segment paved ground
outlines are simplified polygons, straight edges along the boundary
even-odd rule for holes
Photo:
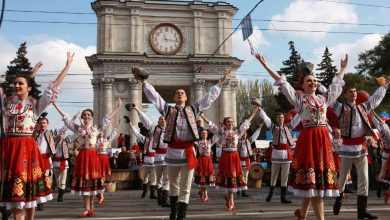
[[[211,189],[209,194],[210,198],[208,203],[200,203],[196,194],[198,190],[194,186],[191,195],[189,210],[187,214],[187,219],[289,219],[295,219],[293,216],[293,211],[300,206],[300,199],[289,195],[293,202],[291,205],[281,205],[279,196],[280,190],[276,191],[276,195],[270,203],[264,202],[268,192],[268,187],[249,190],[250,198],[235,197],[236,206],[236,210],[230,213],[226,211],[224,196],[222,192]],[[168,219],[170,209],[158,207],[155,200],[145,199],[140,198],[141,190],[132,190],[130,191],[119,191],[112,193],[105,193],[106,201],[104,205],[97,205],[93,219],[121,220],[124,219]],[[37,212],[36,219],[75,219],[83,210],[81,197],[77,197],[66,193],[64,198],[65,202],[61,203],[54,201],[45,204],[45,210]],[[356,219],[356,194],[348,194],[343,205],[341,214],[337,217],[333,215],[332,210],[333,199],[326,199],[325,204],[325,215],[326,219]],[[390,219],[390,205],[385,205],[382,199],[378,199],[374,196],[375,192],[370,190],[369,205],[369,210],[377,215],[382,219]],[[315,219],[313,212],[309,212],[309,219]]]

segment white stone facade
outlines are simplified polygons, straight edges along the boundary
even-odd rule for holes
[[[232,43],[230,39],[225,42],[202,71],[195,72],[206,60],[230,34],[232,30],[232,18],[238,9],[233,6],[223,2],[213,3],[206,3],[197,0],[185,2],[179,1],[116,0],[118,1],[96,1],[91,5],[97,16],[98,25],[97,30],[97,53],[86,58],[89,66],[93,72],[92,84],[94,91],[94,116],[96,120],[113,110],[116,98],[121,97],[124,103],[134,103],[139,106],[148,100],[142,98],[142,85],[131,75],[131,68],[138,65],[150,72],[149,82],[160,92],[167,102],[171,101],[176,88],[185,88],[190,102],[198,101],[211,85],[215,84],[228,65],[232,68],[233,75],[225,85],[220,97],[205,114],[212,120],[217,122],[228,116],[236,117],[236,102],[235,91],[237,84],[235,73],[243,61],[232,57]],[[151,47],[150,38],[151,31],[160,23],[168,23],[178,28],[183,35],[183,42],[179,51],[173,55],[160,55]],[[134,124],[138,122],[138,116],[134,113],[129,113],[123,107],[117,115],[118,118],[128,114]],[[127,129],[123,124],[120,130]]]

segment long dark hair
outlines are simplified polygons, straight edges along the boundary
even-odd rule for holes
[[[22,73],[24,74],[19,74],[15,75],[13,82],[14,81],[19,77],[25,78],[28,86],[32,88],[31,89],[29,92],[29,96],[33,97],[34,98],[39,99],[40,97],[40,91],[38,89],[39,85],[36,83],[35,78],[33,78],[28,74]]]

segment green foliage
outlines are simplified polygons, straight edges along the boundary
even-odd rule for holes
[[[315,69],[319,71],[320,71],[317,75],[318,80],[326,87],[328,87],[332,82],[333,77],[335,76],[338,71],[336,67],[332,65],[333,61],[331,57],[332,55],[329,51],[328,47],[326,47],[324,53],[322,57],[323,58],[320,64],[316,65],[320,68]]]
[[[378,45],[371,49],[359,54],[359,64],[355,67],[358,71],[359,74],[366,75],[374,77],[379,77],[383,75],[390,76],[390,33],[384,35]]]
[[[16,75],[19,74],[26,74],[30,75],[33,69],[26,55],[28,53],[27,50],[26,42],[25,42],[20,45],[20,46],[16,54],[17,55],[15,59],[10,62],[11,66],[7,66],[7,70],[5,74],[5,82],[3,82],[1,86],[3,87],[7,96],[11,96],[13,92],[13,90],[12,86]],[[30,96],[38,99],[40,96],[40,91],[37,89],[32,88],[34,89],[30,92]],[[35,87],[39,87],[39,85],[35,85]]]

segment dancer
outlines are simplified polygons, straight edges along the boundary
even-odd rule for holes
[[[153,145],[152,147],[155,151],[154,161],[156,178],[157,195],[157,199],[158,205],[161,205],[163,207],[170,207],[168,200],[169,182],[167,168],[166,164],[164,160],[167,152],[168,144],[163,142],[166,126],[166,121],[164,116],[160,116],[158,123],[153,129],[153,124],[151,120],[147,117],[145,113],[142,112],[133,104],[132,109],[136,110],[139,115],[140,119],[142,123],[148,130],[153,131]]]
[[[389,198],[390,192],[389,193],[390,173],[390,161],[389,157],[390,153],[390,131],[389,124],[390,126],[390,122],[389,118],[386,122],[381,119],[374,111],[373,113],[374,117],[371,119],[377,129],[379,130],[381,138],[383,142],[382,162],[381,169],[379,176],[379,184],[378,188],[379,193],[377,195],[379,199],[381,192],[382,189],[386,190],[384,192],[384,200],[386,205],[387,203]]]
[[[154,164],[154,159],[156,151],[154,146],[155,144],[154,142],[155,140],[153,136],[153,132],[150,130],[148,130],[146,136],[142,135],[132,124],[130,121],[129,125],[130,125],[131,132],[136,138],[138,143],[143,143],[143,158],[141,170],[142,168],[144,175],[142,182],[142,193],[141,198],[145,198],[145,197],[147,193],[147,188],[149,181],[150,183],[150,199],[157,199],[155,192],[156,192],[156,168]]]
[[[304,94],[297,93],[293,87],[286,81],[285,77],[280,75],[271,69],[261,54],[255,53],[256,57],[262,65],[275,80],[282,92],[297,111],[303,123],[303,128],[297,140],[292,163],[292,171],[290,177],[289,184],[295,195],[303,197],[301,208],[294,213],[299,219],[305,219],[307,214],[308,208],[312,203],[317,219],[324,219],[323,201],[322,197],[327,196],[338,196],[339,194],[336,183],[336,172],[334,164],[329,133],[326,127],[326,114],[327,106],[332,105],[340,95],[342,91],[344,73],[348,62],[348,55],[341,63],[341,68],[339,73],[333,79],[327,95],[315,95],[319,83],[312,73],[313,67],[312,63],[304,62],[299,65],[299,73],[304,74],[303,81],[303,86]]]
[[[254,117],[259,108],[258,106],[255,106],[250,116],[243,122],[238,130],[234,130],[234,122],[233,118],[229,117],[225,117],[223,121],[224,123],[224,127],[220,128],[209,120],[202,116],[203,120],[208,124],[208,128],[214,135],[218,136],[218,138],[221,142],[222,152],[218,168],[218,173],[216,179],[216,188],[223,190],[227,192],[225,199],[226,201],[227,211],[231,211],[235,209],[234,199],[234,195],[233,193],[238,191],[247,190],[247,187],[241,165],[237,147],[239,138],[249,129],[250,123]]]
[[[230,70],[225,72],[219,80],[218,84],[210,88],[209,92],[193,105],[186,105],[187,98],[186,93],[183,89],[176,90],[173,99],[177,106],[171,106],[167,104],[155,90],[146,80],[147,71],[137,68],[133,68],[132,72],[135,78],[141,81],[144,86],[144,92],[148,100],[154,104],[160,113],[166,117],[167,125],[164,141],[169,144],[165,160],[167,164],[169,180],[169,191],[171,207],[170,219],[176,219],[178,220],[185,219],[188,205],[194,169],[197,165],[197,163],[193,147],[194,141],[199,139],[196,124],[196,115],[201,112],[209,108],[218,97],[222,88],[222,84],[226,78],[230,74]]]
[[[1,202],[0,206],[6,206],[8,209],[13,208],[14,219],[25,219],[25,210],[27,214],[27,219],[34,219],[35,213],[35,208],[39,203],[43,203],[52,199],[52,191],[49,177],[45,175],[45,165],[40,155],[39,149],[35,140],[32,136],[34,128],[36,124],[35,120],[58,95],[59,87],[64,78],[67,74],[72,63],[74,54],[68,52],[67,57],[66,64],[62,71],[43,93],[39,101],[29,97],[29,93],[36,91],[35,75],[42,65],[42,62],[37,63],[32,71],[32,75],[23,74],[19,74],[15,76],[13,84],[13,95],[5,99],[2,89],[0,89],[1,109],[1,115],[5,120],[1,126],[5,128],[4,136],[1,141],[1,185],[2,189]],[[27,187],[37,189],[27,191]]]
[[[368,113],[374,109],[380,104],[384,97],[387,89],[390,83],[390,78],[387,78],[385,85],[379,87],[373,95],[369,97],[367,101],[356,105],[357,93],[355,85],[350,85],[344,89],[346,99],[346,103],[339,102],[335,102],[332,107],[336,115],[340,118],[341,132],[343,142],[340,146],[339,156],[341,159],[341,164],[339,182],[340,196],[336,198],[333,209],[335,215],[339,214],[342,203],[344,189],[347,179],[347,177],[354,163],[358,174],[358,190],[357,209],[358,219],[377,219],[377,217],[367,212],[368,182],[368,154],[365,139],[365,135],[368,133],[375,135],[368,118]]]
[[[254,155],[252,151],[252,145],[258,137],[260,134],[262,126],[263,128],[264,122],[260,123],[258,128],[248,139],[248,136],[250,131],[249,129],[240,137],[238,145],[238,152],[240,159],[240,161],[246,183],[248,183],[248,179],[249,171],[251,167],[251,162],[255,161],[254,160]],[[238,195],[242,194],[240,195],[243,197],[249,197],[245,190],[239,191],[238,189],[237,194]],[[260,106],[260,102],[258,100],[258,105],[259,106]]]
[[[195,173],[194,182],[196,184],[200,187],[200,191],[198,193],[202,202],[208,202],[209,198],[208,196],[207,187],[215,187],[215,173],[212,159],[212,155],[211,146],[217,142],[217,137],[215,134],[211,140],[207,140],[208,134],[208,129],[202,129],[199,134],[201,139],[195,142],[195,147],[198,153],[197,157],[198,161],[198,165],[195,169]]]
[[[65,125],[72,131],[78,135],[79,146],[79,153],[76,159],[76,162],[73,174],[72,187],[72,194],[76,194],[83,197],[85,211],[78,217],[83,218],[92,216],[94,213],[94,197],[99,193],[104,193],[104,185],[100,168],[100,164],[95,146],[97,137],[100,132],[105,130],[111,122],[112,119],[122,104],[121,99],[119,98],[117,106],[111,113],[102,120],[100,130],[97,125],[93,125],[93,111],[90,109],[83,110],[81,114],[81,125],[74,124],[69,115],[62,111],[56,103],[53,104],[63,118]]]
[[[42,160],[44,161],[45,177],[46,175],[49,179],[51,186],[52,184],[53,179],[52,170],[52,156],[56,153],[54,137],[52,131],[48,130],[49,120],[44,117],[48,114],[47,113],[43,113],[38,119],[37,124],[38,122],[38,131],[34,132],[34,136],[37,142]],[[39,203],[37,206],[37,211],[41,211],[45,208],[44,207],[43,203]]]
[[[271,166],[271,173],[270,190],[265,202],[270,202],[272,198],[274,189],[280,172],[281,176],[281,203],[290,205],[291,201],[286,199],[287,191],[287,185],[289,172],[291,163],[293,158],[292,153],[290,148],[296,144],[291,134],[292,130],[298,125],[301,119],[297,113],[290,122],[286,124],[284,122],[284,115],[281,113],[276,113],[276,124],[272,122],[265,112],[261,108],[259,114],[263,120],[266,126],[271,130],[273,139],[272,141]]]
[[[106,183],[110,183],[111,171],[109,159],[109,157],[107,154],[107,150],[108,146],[114,139],[118,134],[118,129],[121,120],[118,120],[117,124],[116,124],[112,130],[110,135],[107,138],[104,136],[104,132],[101,131],[98,136],[96,146],[99,159],[103,185]],[[98,202],[99,204],[103,204],[105,199],[103,194],[102,193],[98,193],[97,198],[98,198]]]

